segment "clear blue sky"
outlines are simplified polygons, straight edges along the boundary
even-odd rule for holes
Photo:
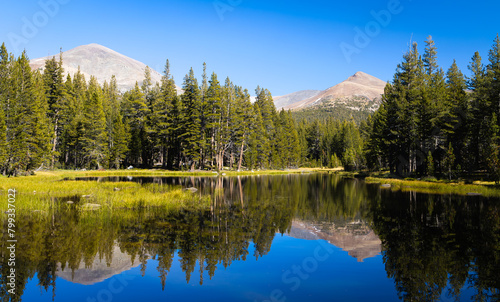
[[[201,78],[202,63],[206,61],[209,72],[215,71],[222,81],[228,75],[234,83],[249,89],[252,93],[257,85],[270,89],[273,95],[281,95],[304,89],[325,89],[342,81],[357,71],[364,71],[385,81],[390,80],[411,39],[418,42],[422,52],[426,36],[432,35],[437,44],[439,64],[446,70],[455,58],[464,73],[468,74],[467,65],[475,51],[479,51],[485,61],[496,35],[500,30],[500,1],[432,1],[400,0],[377,1],[359,0],[355,1],[237,0],[171,0],[165,1],[65,0],[17,1],[3,1],[0,13],[0,41],[4,41],[9,51],[17,55],[25,48],[31,58],[57,54],[60,47],[64,50],[91,43],[98,43],[142,62],[161,72],[166,59],[170,59],[172,72],[179,86],[191,66]],[[356,27],[365,34],[368,25],[369,40],[356,39]],[[377,12],[388,11],[378,22],[371,12]],[[35,31],[29,31],[26,22],[33,24]],[[353,53],[346,56],[341,45]],[[51,4],[45,13],[42,3]]]

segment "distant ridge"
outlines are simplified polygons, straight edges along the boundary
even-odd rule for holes
[[[303,90],[301,91],[295,92],[287,95],[274,97],[274,102],[277,109],[281,109],[282,108],[293,104],[301,101],[308,98],[313,97],[317,95],[322,91],[318,90]]]
[[[63,67],[66,74],[74,75],[77,71],[79,66],[81,72],[85,77],[88,82],[91,75],[95,76],[100,84],[110,81],[112,74],[116,77],[118,89],[123,92],[134,88],[136,81],[141,85],[144,79],[145,64],[117,52],[104,46],[94,43],[77,47],[67,51],[63,52]],[[46,61],[54,56],[47,56],[40,58],[31,60],[30,65],[33,70],[38,69],[43,70]],[[161,74],[154,70],[151,70],[151,76],[153,84],[161,82]],[[176,90],[180,91],[179,86]],[[58,61],[58,54],[56,58]]]
[[[332,106],[341,105],[354,110],[359,110],[368,106],[368,111],[374,111],[379,107],[382,93],[383,94],[386,82],[363,72],[359,71],[344,81],[314,95],[283,106],[286,109],[300,109],[310,107],[317,105],[327,104]]]

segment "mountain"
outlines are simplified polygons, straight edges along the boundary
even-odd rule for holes
[[[276,107],[278,110],[282,108],[293,104],[309,98],[313,97],[317,95],[322,91],[318,90],[303,90],[301,91],[300,91],[289,94],[282,96],[273,97],[274,102]]]
[[[131,256],[122,252],[119,246],[115,245],[113,248],[111,259],[101,259],[96,255],[90,264],[86,263],[82,260],[77,269],[71,270],[68,263],[63,264],[59,263],[57,268],[56,275],[61,278],[68,281],[85,285],[90,285],[98,283],[129,270],[140,265],[140,262],[133,263]]]
[[[325,240],[329,243],[345,251],[352,257],[356,258],[358,262],[363,262],[364,259],[373,257],[381,253],[381,240],[366,223],[360,220],[346,221],[340,221],[336,223],[328,223],[310,222],[298,220],[294,220],[290,231],[288,235],[294,238],[309,240]]]
[[[386,82],[363,72],[357,72],[346,80],[319,93],[313,96],[288,104],[283,107],[286,109],[302,109],[318,105],[326,105],[332,107],[339,106],[359,111],[362,110],[374,111],[379,107],[382,93],[383,94]]]
[[[63,67],[66,74],[74,75],[77,71],[79,67],[82,74],[84,74],[87,81],[89,80],[91,75],[95,76],[101,85],[106,81],[110,81],[112,74],[116,77],[118,89],[123,92],[134,88],[136,81],[141,85],[144,79],[144,74],[146,66],[145,64],[98,44],[90,44],[77,47],[73,49],[63,52]],[[30,65],[33,70],[38,69],[43,70],[46,61],[54,56],[48,56],[31,60]],[[152,83],[161,82],[161,74],[154,70],[151,70]],[[180,91],[179,86],[176,91]],[[56,59],[59,59],[57,54]]]

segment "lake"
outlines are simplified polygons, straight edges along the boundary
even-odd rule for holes
[[[152,183],[175,187],[196,188],[192,194],[211,195],[211,206],[202,210],[123,210],[83,213],[73,206],[62,207],[52,213],[18,213],[16,268],[16,296],[9,296],[6,292],[8,270],[6,246],[7,234],[3,232],[0,295],[4,301],[84,301],[399,301],[494,301],[500,300],[500,199],[476,196],[438,195],[396,191],[356,179],[341,178],[335,174],[318,174],[230,177],[116,177],[79,179],[83,181],[132,181],[147,185]]]

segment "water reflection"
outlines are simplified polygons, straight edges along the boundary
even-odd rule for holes
[[[56,296],[57,277],[77,283],[88,285],[101,282],[130,268],[138,266],[144,276],[149,263],[154,263],[163,290],[174,261],[178,261],[188,283],[195,273],[200,284],[205,283],[204,277],[212,278],[220,268],[228,268],[236,261],[244,261],[249,257],[260,258],[270,252],[276,234],[285,234],[297,238],[311,240],[322,239],[344,250],[360,262],[382,253],[388,278],[393,278],[400,300],[438,300],[444,293],[453,298],[462,299],[463,285],[472,286],[476,301],[497,299],[500,275],[500,219],[498,213],[498,200],[475,197],[446,196],[393,192],[353,179],[345,179],[325,174],[301,175],[233,177],[141,178],[106,178],[98,181],[131,181],[197,188],[196,194],[210,194],[212,198],[211,208],[201,211],[121,211],[81,214],[73,206],[48,215],[37,213],[18,215],[17,296],[10,297],[5,288],[0,286],[1,301],[20,301],[28,279],[37,278],[40,287]],[[2,247],[0,282],[6,285],[7,265],[6,248]],[[6,244],[5,232],[1,243]]]
[[[310,240],[324,240],[333,245],[340,248],[348,253],[352,257],[356,258],[358,262],[363,262],[365,259],[374,257],[380,254],[381,250],[381,241],[371,228],[366,222],[359,220],[347,220],[319,224],[312,222],[308,222],[297,219],[292,222],[292,226],[289,235],[295,238]]]
[[[403,193],[392,193],[388,191],[383,191],[371,200],[372,218],[375,232],[381,237],[384,260],[388,276],[394,279],[400,298],[408,301],[413,300],[435,301],[444,293],[452,299],[459,300],[464,286],[474,289],[475,293],[470,299],[476,301],[498,301],[500,297],[500,231],[499,200],[477,197],[418,194],[413,192]]]

